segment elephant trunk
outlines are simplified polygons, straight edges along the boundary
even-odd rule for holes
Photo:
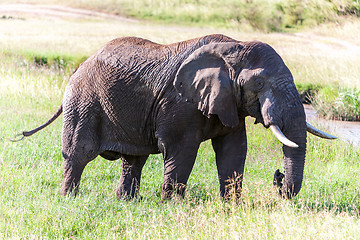
[[[297,195],[301,188],[305,161],[306,147],[306,118],[303,106],[294,84],[287,84],[286,87],[279,89],[274,89],[267,92],[260,98],[261,107],[261,111],[265,127],[269,127],[274,132],[277,130],[282,137],[276,136],[283,144],[283,153],[285,176],[277,171],[274,177],[274,184],[279,186],[279,192],[282,197],[289,199]],[[280,93],[280,97],[274,94],[274,92]]]
[[[297,195],[301,188],[302,184],[304,167],[305,163],[306,145],[306,125],[305,114],[302,105],[292,109],[291,111],[287,111],[287,117],[285,117],[284,122],[283,132],[286,137],[291,141],[297,144],[299,147],[290,147],[283,144],[283,153],[285,176],[283,183],[278,192],[285,198],[289,199]]]
[[[285,171],[285,178],[283,184],[279,190],[280,195],[281,195],[285,198],[289,199],[297,195],[300,190],[302,185],[303,175],[305,160],[306,147],[306,143],[299,144],[298,140],[299,148],[292,148],[284,145],[283,148],[284,167]]]

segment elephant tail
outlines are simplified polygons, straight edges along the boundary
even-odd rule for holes
[[[37,132],[46,127],[59,117],[63,111],[63,106],[61,105],[57,111],[47,122],[36,128],[30,131],[25,131],[15,136],[17,137],[21,137],[20,139],[12,140],[10,141],[15,142],[20,141],[24,139],[26,137],[28,137],[32,135]]]

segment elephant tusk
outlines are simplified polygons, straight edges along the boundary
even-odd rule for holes
[[[312,134],[319,137],[327,139],[337,139],[337,137],[330,134],[329,134],[317,129],[309,124],[310,123],[306,123],[307,127],[307,131]]]
[[[285,136],[277,125],[270,125],[270,128],[273,133],[278,140],[285,145],[289,147],[296,148],[300,147],[295,143],[291,141]]]

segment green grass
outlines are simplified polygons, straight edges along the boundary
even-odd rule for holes
[[[219,196],[215,161],[210,142],[203,143],[199,151],[197,160],[190,178],[185,198],[162,203],[160,199],[160,190],[163,177],[163,163],[160,155],[151,155],[144,168],[140,193],[142,200],[128,201],[117,201],[115,193],[121,170],[121,161],[109,162],[99,157],[87,166],[83,175],[80,192],[77,198],[59,196],[59,190],[62,180],[63,168],[60,139],[61,129],[61,121],[56,121],[49,127],[32,137],[17,143],[8,142],[8,139],[25,128],[31,128],[46,119],[57,106],[57,101],[46,97],[41,94],[44,90],[35,87],[31,92],[22,91],[21,97],[15,94],[5,95],[1,93],[0,104],[0,127],[2,135],[0,153],[0,236],[5,239],[21,238],[30,239],[62,239],[66,238],[89,239],[103,239],[122,238],[127,239],[180,238],[203,239],[211,236],[215,239],[234,238],[261,239],[266,238],[271,239],[289,237],[295,239],[311,239],[315,236],[337,239],[346,238],[356,238],[360,222],[360,197],[358,189],[360,162],[360,151],[339,141],[331,142],[312,137],[309,138],[304,184],[299,196],[290,202],[279,198],[272,186],[272,178],[274,170],[283,166],[280,145],[269,132],[260,126],[251,124],[252,120],[248,121],[249,152],[245,172],[245,180],[242,200],[239,205],[222,202]],[[51,93],[62,92],[61,87],[50,83],[46,73],[36,81],[33,76],[33,70],[17,69],[10,69],[16,74],[22,74],[24,78],[13,81],[24,82],[31,85],[33,81],[48,86]],[[55,98],[62,98],[59,93]],[[34,95],[38,96],[34,102]]]
[[[329,86],[331,87],[324,87],[315,95],[313,103],[318,113],[328,119],[342,120],[351,121],[360,121],[360,91],[352,89],[344,89],[344,88]]]
[[[1,135],[0,161],[0,237],[6,239],[62,239],[66,238],[87,239],[132,239],[177,238],[206,239],[210,236],[215,239],[234,238],[261,239],[265,238],[269,239],[289,237],[295,239],[311,239],[315,236],[337,239],[348,238],[356,238],[360,222],[360,197],[358,189],[360,162],[360,151],[339,141],[331,142],[312,137],[309,138],[304,184],[299,196],[290,201],[280,199],[272,185],[272,177],[275,170],[283,167],[281,146],[271,134],[261,126],[252,124],[252,119],[248,120],[248,134],[249,150],[245,172],[245,179],[242,200],[239,205],[222,202],[219,196],[215,161],[210,142],[203,143],[199,151],[195,166],[190,177],[185,199],[177,199],[164,203],[160,201],[161,185],[163,177],[163,163],[160,155],[152,155],[147,162],[142,175],[141,200],[127,201],[117,201],[115,193],[121,170],[121,161],[109,162],[99,157],[87,166],[83,175],[80,192],[77,198],[59,196],[59,191],[62,179],[63,169],[60,139],[62,122],[58,120],[41,132],[23,141],[15,143],[8,141],[16,133],[35,126],[51,115],[61,97],[62,86],[51,84],[47,70],[34,78],[34,69],[14,67],[11,62],[0,71],[2,79],[9,77],[3,70],[10,68],[11,72],[23,78],[13,78],[14,84],[24,83],[30,87],[34,81],[45,86],[54,99],[50,99],[43,94],[45,90],[40,88],[34,88],[29,92],[21,88],[16,91],[0,95],[0,123]],[[46,66],[38,67],[39,72]]]
[[[356,89],[352,88],[346,88],[338,86],[337,84],[325,86],[320,84],[304,83],[300,83],[296,85],[303,103],[312,104],[316,110],[318,114],[326,119],[334,120],[351,121],[360,121],[360,91]]]
[[[303,187],[298,196],[289,201],[279,198],[272,186],[273,175],[276,169],[283,170],[281,144],[262,126],[252,124],[252,119],[247,119],[248,141],[248,154],[245,171],[242,199],[239,204],[225,203],[220,199],[215,160],[210,141],[201,145],[194,168],[190,177],[185,199],[176,199],[162,204],[160,200],[163,171],[162,155],[151,155],[144,168],[140,193],[142,200],[118,201],[115,194],[121,171],[121,161],[110,162],[99,157],[89,164],[84,171],[78,198],[64,197],[59,195],[63,172],[63,162],[61,154],[61,118],[37,134],[20,142],[14,143],[9,141],[19,132],[33,128],[48,119],[61,103],[64,89],[71,71],[69,66],[75,66],[81,57],[90,55],[110,39],[120,36],[133,35],[144,37],[160,43],[169,43],[215,32],[221,32],[240,40],[258,39],[271,44],[282,56],[299,84],[329,85],[338,82],[348,87],[359,84],[359,73],[349,58],[355,62],[359,60],[358,56],[349,49],[338,45],[332,40],[324,43],[324,38],[310,40],[295,35],[254,33],[200,28],[176,27],[172,28],[147,23],[66,21],[46,21],[32,18],[24,20],[0,20],[0,203],[0,239],[206,239],[210,237],[216,239],[357,239],[360,226],[360,194],[358,184],[360,180],[360,148],[349,145],[340,140],[328,141],[309,136]],[[320,27],[312,31],[310,36],[334,37],[326,29],[345,37],[347,41],[357,44],[358,38],[352,34],[357,32],[359,22],[354,21],[351,25],[355,31],[349,32],[349,25]],[[39,64],[38,59],[46,59],[46,64]],[[67,63],[65,68],[59,59]]]

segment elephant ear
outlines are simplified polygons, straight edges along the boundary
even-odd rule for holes
[[[217,115],[224,126],[233,127],[237,126],[239,123],[236,101],[232,85],[232,81],[229,75],[229,68],[222,56],[219,52],[223,46],[219,46],[222,44],[210,44],[202,47],[195,51],[183,62],[178,71],[175,78],[174,85],[183,100],[194,104],[205,116],[210,117],[210,115]]]

